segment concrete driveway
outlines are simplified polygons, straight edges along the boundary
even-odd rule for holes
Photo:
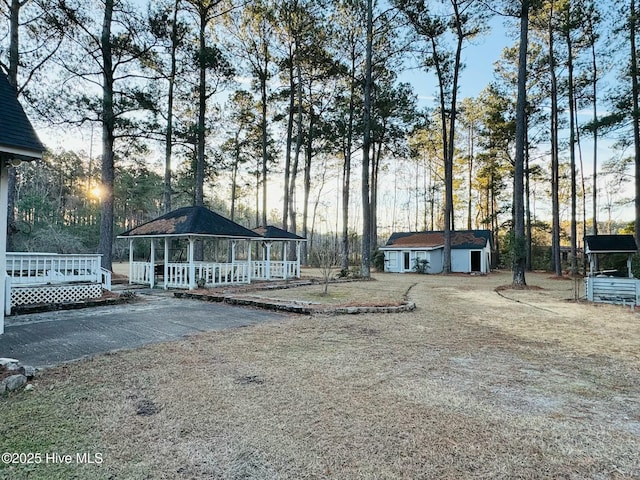
[[[252,325],[285,318],[286,314],[249,309],[222,304],[174,298],[172,295],[140,295],[140,299],[134,303],[83,309],[40,313],[7,317],[5,334],[0,336],[0,357],[17,358],[21,363],[38,367],[50,366],[92,355],[120,349],[134,348],[142,345],[175,340],[190,334]]]

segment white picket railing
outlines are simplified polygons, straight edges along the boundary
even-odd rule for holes
[[[11,278],[12,286],[59,284],[78,282],[105,283],[110,286],[110,273],[101,268],[101,255],[74,255],[42,253],[25,253],[7,252],[6,257],[7,273]]]
[[[196,288],[199,283],[207,287],[236,284],[248,284],[252,280],[260,280],[294,278],[300,278],[299,262],[291,261],[272,261],[268,272],[266,261],[254,261],[250,263],[245,261],[229,262],[196,262],[193,267],[193,281],[191,281],[190,266],[185,262],[173,262],[166,265],[167,279],[164,278],[165,266],[161,264],[155,266],[148,262],[135,261],[130,264],[130,283],[148,285],[162,285],[168,288]]]
[[[5,303],[4,308],[5,314],[10,315],[12,306],[25,305],[39,303],[48,303],[53,304],[71,302],[100,297],[102,289],[111,290],[111,272],[101,267],[101,255],[97,254],[90,255],[68,254],[7,252],[6,261]]]
[[[153,265],[148,262],[133,261],[135,262],[131,262],[129,271],[130,273],[129,283],[142,284],[150,284],[151,280],[151,276],[153,271]]]
[[[293,278],[298,278],[300,275],[298,262],[292,261],[252,261],[252,279],[263,280]]]

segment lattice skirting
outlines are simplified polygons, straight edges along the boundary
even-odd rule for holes
[[[99,284],[78,284],[76,285],[48,285],[28,287],[12,287],[11,292],[11,307],[23,305],[68,303],[98,298],[102,296],[102,286]]]

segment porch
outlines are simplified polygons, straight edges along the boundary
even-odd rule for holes
[[[111,291],[111,272],[101,267],[101,255],[95,254],[59,254],[26,252],[28,253],[8,252],[6,256],[5,303],[4,312],[8,315],[14,306],[42,303],[63,303],[72,302],[101,297],[103,289]]]

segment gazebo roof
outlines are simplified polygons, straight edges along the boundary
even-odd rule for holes
[[[274,226],[259,226],[261,227],[254,228],[253,231],[262,237],[266,239],[275,240],[299,240],[306,241],[306,238],[299,236],[295,234],[279,228]]]
[[[24,111],[17,98],[16,93],[4,73],[0,70],[0,116],[0,157],[4,159],[14,159],[30,161],[42,158],[42,153],[45,149]]]
[[[587,235],[585,237],[586,253],[636,253],[638,249],[633,235]]]
[[[260,235],[202,206],[192,206],[177,209],[122,233],[118,237],[138,238],[153,237],[173,237],[206,236],[250,239],[260,237]]]

